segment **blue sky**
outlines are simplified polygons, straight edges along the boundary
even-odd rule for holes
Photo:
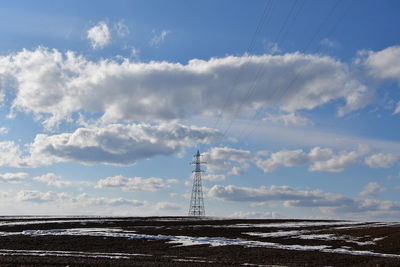
[[[92,215],[187,215],[191,185],[191,157],[199,148],[208,162],[204,176],[206,215],[218,216],[281,218],[330,218],[362,220],[398,220],[400,207],[399,133],[400,103],[400,50],[398,33],[400,3],[396,1],[288,1],[267,0],[263,1],[92,1],[12,1],[0,3],[0,89],[1,93],[0,122],[0,213],[5,214]]]

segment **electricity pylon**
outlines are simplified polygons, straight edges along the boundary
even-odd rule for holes
[[[188,215],[191,216],[205,216],[205,212],[203,194],[202,188],[201,171],[202,173],[201,164],[207,163],[201,161],[201,155],[199,151],[198,150],[196,155],[194,155],[194,159],[191,163],[191,164],[195,165],[195,169],[193,172],[193,184],[189,210]]]

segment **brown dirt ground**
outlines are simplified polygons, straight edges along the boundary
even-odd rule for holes
[[[133,253],[148,254],[152,256],[136,256],[129,259],[106,259],[78,257],[30,256],[0,256],[0,266],[239,266],[246,263],[266,266],[270,265],[295,266],[400,266],[400,258],[362,256],[314,251],[300,251],[257,247],[229,246],[223,246],[211,247],[207,245],[187,246],[179,246],[160,240],[132,239],[111,237],[46,235],[40,236],[18,235],[0,236],[0,249],[23,250],[70,251],[117,253]],[[328,245],[332,248],[350,247],[354,250],[361,250],[400,255],[400,225],[345,229],[334,229],[334,227],[320,226],[300,228],[323,234],[332,234],[356,238],[360,241],[367,241],[375,238],[386,237],[372,245],[359,245],[341,240],[307,240],[286,237],[278,238],[268,238],[246,235],[245,232],[271,232],[293,230],[288,228],[249,227],[245,228],[225,227],[223,225],[292,222],[299,220],[223,220],[208,218],[200,220],[181,220],[175,217],[169,218],[147,217],[145,218],[106,218],[112,221],[78,223],[74,222],[32,224],[9,226],[0,226],[0,232],[20,232],[26,230],[37,230],[100,227],[98,228],[116,227],[128,230],[134,230],[137,234],[164,235],[178,235],[183,236],[239,238],[291,245]],[[21,222],[21,219],[15,219],[16,222]],[[0,217],[0,223],[5,220]],[[32,218],[25,221],[36,220]]]

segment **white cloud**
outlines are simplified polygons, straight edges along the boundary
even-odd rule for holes
[[[249,167],[248,162],[254,159],[254,157],[250,151],[238,149],[227,147],[213,147],[206,153],[204,153],[204,157],[207,164],[207,170],[212,173],[214,172],[218,172],[222,171],[229,170],[230,174],[236,175],[240,173],[243,169],[247,169]],[[234,163],[239,163],[241,166],[233,166]]]
[[[339,172],[343,171],[343,170],[353,164],[357,163],[360,157],[366,153],[366,147],[359,147],[359,149],[354,151],[342,151],[336,154],[334,154],[332,150],[326,148],[322,149],[317,146],[310,151],[309,155],[312,162],[310,169],[312,171]]]
[[[308,118],[297,115],[294,113],[290,113],[288,114],[275,115],[269,114],[262,120],[265,120],[274,123],[282,123],[286,126],[291,126],[289,125],[298,126],[304,126],[311,125],[312,121]]]
[[[109,205],[114,206],[126,205],[136,207],[140,207],[146,204],[146,202],[138,200],[131,199],[127,199],[119,197],[120,198],[111,198],[106,200],[105,203]]]
[[[102,202],[109,205],[114,206],[126,205],[136,207],[140,207],[146,204],[145,203],[144,201],[135,200],[120,198],[109,198],[111,199],[106,199]]]
[[[306,164],[309,162],[309,158],[307,154],[302,151],[304,150],[284,150],[271,154],[270,158],[266,160],[257,160],[256,164],[260,168],[265,172],[273,172],[277,167],[282,166],[290,167],[297,166],[301,166]]]
[[[231,201],[257,202],[270,201],[282,201],[285,207],[312,207],[319,208],[322,212],[338,214],[359,214],[361,213],[372,216],[383,216],[388,215],[397,217],[400,210],[400,202],[365,199],[356,199],[337,194],[328,193],[321,190],[299,190],[286,186],[277,186],[273,185],[269,187],[262,186],[258,188],[241,187],[230,185],[227,186],[215,185],[208,191],[208,196],[214,198]],[[383,191],[379,186],[378,191]]]
[[[170,30],[163,30],[158,34],[157,34],[150,40],[149,45],[152,46],[157,46],[165,40],[166,38],[171,32]],[[156,32],[154,31],[153,31],[154,33]]]
[[[166,182],[169,184],[179,184],[179,180],[172,178],[168,178],[170,179],[166,179]]]
[[[58,195],[55,193],[50,191],[46,192],[42,192],[34,190],[22,190],[24,191],[19,191],[17,195],[16,196],[16,200],[19,201],[39,202],[45,202],[54,201],[58,199],[58,197],[60,197],[63,195]]]
[[[156,177],[148,178],[134,177],[130,178],[126,178],[120,175],[116,175],[118,176],[113,176],[102,179],[97,182],[96,188],[119,188],[125,191],[148,191],[153,192],[169,187],[170,184],[176,184],[177,180],[175,179],[169,179],[165,180],[161,178],[154,178]]]
[[[363,64],[367,69],[370,75],[378,79],[391,79],[396,80],[400,83],[400,64],[399,60],[400,54],[400,46],[392,46],[385,49],[376,52],[368,50],[369,51],[361,51],[359,54],[360,58],[357,59],[357,62]]]
[[[394,114],[399,114],[400,112],[400,102],[396,104],[398,105],[397,106],[394,112]]]
[[[378,153],[370,156],[365,159],[365,164],[372,168],[387,168],[391,167],[394,163],[398,161],[399,157],[397,155],[389,153],[387,154],[382,153]]]
[[[207,174],[202,176],[202,180],[207,181],[212,181],[212,182],[225,180],[226,178],[226,176],[222,174]]]
[[[338,115],[341,117],[355,110],[357,110],[364,107],[370,103],[373,99],[373,91],[369,90],[359,90],[351,92],[346,96],[346,105],[344,106],[339,107],[338,111]]]
[[[359,146],[358,150],[350,151],[342,151],[338,153],[334,153],[331,148],[325,148],[315,147],[311,149],[309,153],[305,153],[302,149],[294,150],[285,150],[272,153],[268,159],[257,159],[256,164],[260,168],[265,172],[272,172],[280,166],[292,167],[295,166],[302,166],[310,164],[309,169],[311,171],[340,172],[351,165],[357,163],[360,157],[364,155],[367,151],[367,147]]]
[[[311,191],[299,191],[292,188],[288,186],[276,186],[274,185],[269,187],[263,186],[259,188],[240,187],[232,185],[224,186],[218,185],[214,185],[208,192],[208,196],[221,199],[233,201],[249,201],[258,202],[274,200],[287,200],[310,199],[319,198],[323,197],[323,192],[319,190]]]
[[[19,202],[46,203],[57,203],[57,205],[64,205],[70,208],[84,207],[103,206],[122,206],[124,205],[132,207],[139,207],[143,206],[147,203],[143,201],[129,199],[119,198],[115,198],[93,197],[85,193],[77,195],[71,195],[65,192],[57,193],[51,191],[45,192],[38,191],[34,190],[23,190],[16,193],[15,200]]]
[[[210,151],[205,154],[206,159],[215,161],[222,160],[228,160],[238,162],[245,162],[253,158],[250,151],[238,149],[227,147],[215,147],[210,149]]]
[[[365,196],[372,197],[376,196],[380,193],[385,192],[387,189],[378,184],[379,183],[373,182],[369,182],[365,187],[363,191],[361,192],[360,193],[361,196]]]
[[[228,84],[233,80],[239,69],[246,74],[241,76],[223,113],[228,116],[236,114],[240,106],[239,115],[260,108],[277,107],[281,110],[290,113],[305,109],[313,109],[334,100],[343,100],[347,103],[338,112],[342,115],[353,110],[361,108],[367,104],[371,91],[354,78],[347,65],[327,56],[294,53],[281,55],[271,55],[212,58],[208,60],[193,59],[186,64],[163,62],[133,63],[126,59],[119,62],[108,60],[91,61],[70,51],[64,54],[54,49],[50,50],[40,47],[33,51],[25,50],[6,56],[0,57],[0,76],[7,76],[11,87],[15,87],[16,97],[13,102],[13,111],[21,111],[34,114],[47,128],[55,127],[61,120],[70,118],[72,114],[83,111],[102,115],[102,120],[110,122],[139,120],[143,121],[166,120],[187,118],[195,115],[220,114],[229,88]],[[260,78],[253,93],[247,97],[249,86],[254,81],[254,75],[261,66],[265,69],[265,74]],[[290,80],[296,81],[289,87]]]
[[[96,164],[98,163],[116,165],[132,165],[138,160],[148,159],[160,155],[170,155],[180,153],[186,148],[201,143],[209,143],[222,139],[222,134],[215,130],[209,128],[192,126],[187,126],[172,123],[168,124],[153,125],[145,124],[112,124],[102,127],[97,127],[79,128],[75,132],[49,136],[44,134],[38,134],[30,148],[33,160],[38,160],[42,162],[73,161],[89,164]]]
[[[126,205],[132,207],[139,207],[143,206],[147,203],[146,202],[137,200],[134,200],[122,198],[112,198],[96,197],[92,197],[87,194],[84,193],[77,196],[71,197],[72,201],[77,203],[82,204],[85,206],[91,205],[98,206],[121,206]]]
[[[138,60],[140,55],[140,49],[133,47],[131,49],[131,56],[136,60]]]
[[[353,198],[350,205],[333,206],[324,208],[325,212],[341,214],[342,213],[365,213],[369,214],[373,216],[380,216],[378,217],[383,218],[391,216],[398,218],[400,209],[400,202],[390,201],[374,200],[370,199],[360,200],[355,200]]]
[[[210,176],[212,179],[217,177],[222,179],[222,175],[231,174],[232,175],[240,175],[254,164],[265,172],[269,173],[274,171],[281,166],[287,167],[308,166],[309,171],[334,172],[341,172],[352,165],[362,163],[362,158],[370,151],[368,146],[359,145],[357,149],[350,151],[340,151],[336,152],[329,148],[325,148],[317,147],[311,148],[309,152],[306,152],[301,149],[289,150],[283,150],[272,153],[265,153],[265,151],[252,152],[247,150],[243,150],[226,147],[212,147],[208,152],[204,153],[207,164],[207,171],[212,175],[217,175],[216,177]],[[370,157],[382,165],[382,158]],[[386,165],[391,157],[387,156]],[[368,157],[365,161],[371,161]],[[225,174],[220,173],[225,171]],[[371,163],[369,166],[372,167]]]
[[[241,166],[233,166],[231,170],[230,170],[228,174],[233,175],[234,175],[238,176],[244,174],[250,166],[250,164],[246,163],[245,164],[241,164]]]
[[[91,28],[87,31],[87,37],[90,42],[93,49],[101,49],[108,45],[110,43],[111,39],[111,33],[108,26],[105,22],[101,21],[96,25]]]
[[[326,46],[332,48],[337,47],[339,45],[338,42],[331,40],[327,38],[325,38],[321,40],[320,43],[321,45]]]
[[[177,204],[178,203],[168,202],[158,202],[156,205],[156,209],[159,210],[164,210],[173,211],[180,210],[182,209],[181,205]]]
[[[363,50],[358,52],[358,58],[356,58],[355,62],[365,67],[367,74],[371,77],[378,80],[395,80],[400,86],[400,64],[398,59],[400,56],[400,46],[391,46],[379,51]],[[400,105],[399,103],[393,113],[396,114],[400,113]]]
[[[121,21],[120,21],[114,25],[116,31],[118,36],[121,37],[121,38],[126,36],[130,34],[130,31],[128,26],[126,25]]]
[[[9,130],[7,127],[0,127],[0,134],[7,134]]]
[[[16,144],[12,141],[3,141],[1,142],[0,143],[0,166],[21,167],[28,167],[29,163],[23,158],[23,153],[18,145]]]
[[[181,155],[186,148],[199,144],[206,144],[223,139],[223,135],[216,130],[204,127],[188,126],[175,123],[164,123],[159,125],[141,124],[109,124],[105,126],[93,126],[85,128],[80,128],[71,133],[55,134],[57,135],[38,134],[32,144],[25,145],[23,149],[18,145],[13,142],[0,142],[0,166],[23,167],[34,167],[52,164],[56,162],[62,162],[71,161],[86,164],[105,164],[121,166],[133,165],[138,160],[149,159],[159,155]]]
[[[23,190],[10,189],[5,191],[0,191],[0,198],[1,208],[6,214],[13,215],[53,215],[57,216],[64,215],[69,215],[73,216],[80,215],[120,216],[150,216],[158,213],[153,204],[150,205],[147,201],[120,197],[105,197],[98,194],[101,192],[96,192],[96,196],[90,195],[86,193],[74,193],[70,190],[66,192]]]
[[[29,174],[24,172],[18,172],[16,173],[6,173],[0,174],[0,181],[4,181],[14,183],[18,183],[25,179],[29,176]]]
[[[270,42],[265,45],[266,49],[269,53],[274,54],[281,52],[281,50],[279,46],[276,42]]]
[[[62,180],[63,179],[59,176],[53,173],[49,173],[45,174],[42,174],[44,175],[34,177],[33,180],[45,183],[49,186],[52,186],[60,188],[65,187],[71,185],[71,182]]]

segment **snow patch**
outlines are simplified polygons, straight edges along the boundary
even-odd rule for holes
[[[43,257],[45,256],[68,257],[77,257],[96,258],[119,259],[129,259],[133,257],[143,256],[146,257],[153,256],[149,254],[141,254],[119,253],[110,253],[92,252],[70,251],[58,251],[36,250],[16,250],[0,249],[0,255],[5,256],[39,256]]]
[[[339,221],[341,222],[287,222],[279,223],[247,224],[237,224],[229,225],[217,226],[220,227],[228,227],[247,228],[255,227],[262,228],[299,228],[306,227],[325,226],[346,225],[356,225],[365,224],[361,222]]]
[[[293,236],[309,232],[311,231],[304,231],[294,230],[292,231],[282,231],[265,233],[259,232],[252,232],[242,233],[252,236],[254,236],[274,238],[286,237]]]

